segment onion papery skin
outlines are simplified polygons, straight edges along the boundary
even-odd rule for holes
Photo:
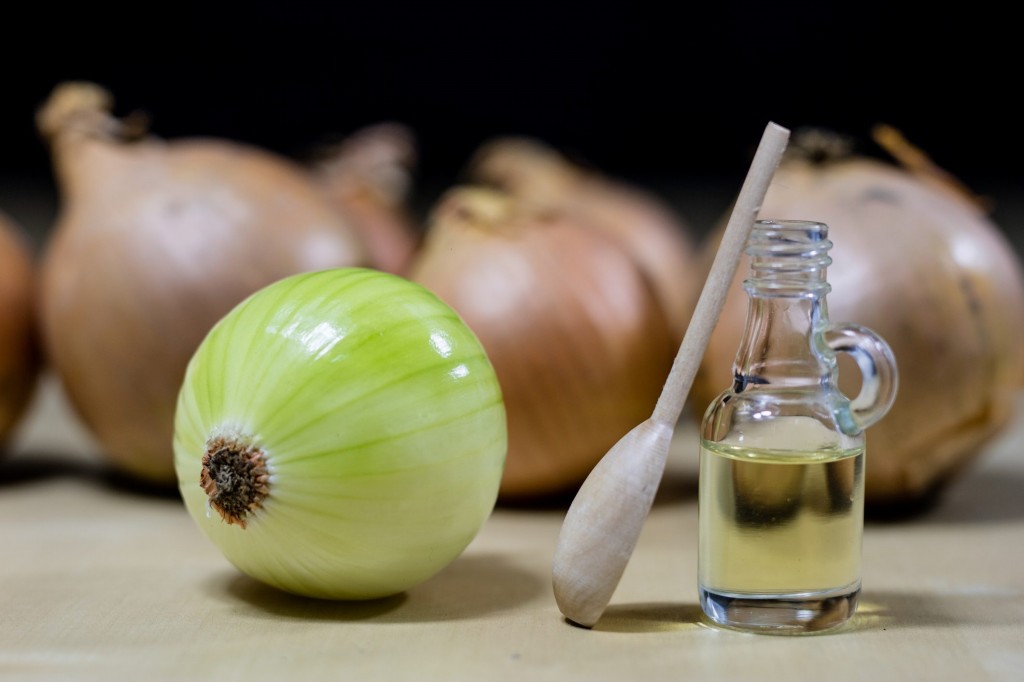
[[[507,449],[505,413],[500,386],[482,345],[456,313],[426,289],[395,275],[371,269],[343,268],[290,276],[259,291],[240,304],[213,328],[190,361],[178,400],[174,442],[176,472],[185,506],[205,534],[241,572],[282,590],[309,597],[354,600],[391,596],[430,578],[456,558],[479,531],[494,507]],[[212,511],[200,483],[203,458],[209,439],[239,436],[266,452],[269,494],[241,528]]]
[[[829,225],[833,263],[828,267],[830,319],[866,325],[890,342],[897,360],[900,388],[894,404],[885,418],[867,430],[866,503],[875,511],[915,509],[932,499],[982,451],[984,444],[1003,431],[1012,416],[1024,360],[1024,280],[1020,260],[997,226],[968,198],[892,164],[856,155],[820,163],[787,158],[776,172],[760,213],[760,217],[820,220]],[[743,328],[747,300],[740,283],[748,268],[744,257],[692,389],[692,405],[699,413],[732,381],[732,364]],[[840,388],[850,397],[858,390],[859,372],[853,362],[840,365]],[[708,263],[722,231],[721,225],[706,245]]]
[[[29,241],[21,226],[5,215],[0,214],[0,446],[6,442],[25,414],[37,384],[42,362],[35,322],[35,260]]]
[[[467,175],[471,182],[497,188],[539,211],[558,211],[574,216],[582,223],[611,237],[628,252],[649,280],[669,322],[675,345],[681,342],[698,298],[702,274],[697,257],[698,243],[691,225],[661,197],[645,188],[605,174],[576,162],[540,140],[526,137],[502,137],[491,140],[480,147],[469,163]]]
[[[461,186],[449,190],[432,209],[424,244],[410,271],[410,278],[428,287],[458,312],[484,344],[502,386],[509,426],[509,451],[500,493],[503,502],[518,502],[572,492],[613,444],[638,423],[649,417],[670,369],[675,349],[666,318],[648,279],[630,255],[610,237],[581,223],[578,216],[558,211],[536,211],[510,195],[491,188]]]
[[[382,271],[404,275],[419,246],[422,235],[409,205],[417,154],[415,134],[408,126],[394,121],[367,126],[354,132],[333,148],[323,150],[323,158],[313,167],[313,175],[327,197],[341,214],[347,217],[366,245],[372,266]]]
[[[60,193],[60,208],[54,229],[44,246],[40,267],[39,327],[47,359],[56,372],[71,405],[115,469],[136,479],[172,487],[175,482],[172,442],[175,403],[188,360],[212,325],[245,297],[265,285],[292,274],[334,267],[369,265],[363,242],[323,195],[309,173],[296,162],[255,146],[217,138],[124,139],[115,133],[119,122],[101,108],[103,92],[88,84],[67,84],[57,88],[40,113],[40,127],[49,136]]]

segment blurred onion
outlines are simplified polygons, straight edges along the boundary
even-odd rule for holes
[[[760,214],[761,218],[818,220],[828,224],[834,247],[827,277],[833,289],[827,300],[832,321],[865,324],[891,343],[899,367],[900,391],[887,417],[867,431],[866,500],[877,508],[923,501],[959,473],[1010,420],[1024,365],[1024,278],[1021,261],[997,225],[951,178],[926,162],[918,149],[912,170],[850,152],[838,135],[809,130],[799,136],[775,175]],[[732,379],[732,364],[744,322],[746,298],[739,284],[747,268],[743,262],[691,393],[693,409],[702,410]],[[840,386],[847,395],[856,394],[857,368],[841,369]],[[907,147],[895,148],[892,128],[879,129],[879,138],[904,159]],[[709,260],[721,234],[722,225],[704,247]]]
[[[61,196],[59,219],[43,253],[40,310],[44,346],[73,406],[116,466],[129,474],[161,483],[173,483],[172,440],[174,403],[190,356],[214,323],[247,295],[280,278],[299,272],[368,262],[360,237],[327,201],[307,171],[291,161],[252,146],[221,139],[198,138],[167,141],[147,136],[129,120],[111,117],[111,95],[95,84],[71,82],[60,84],[37,114],[39,129],[50,143]]]
[[[367,247],[371,264],[377,269],[396,274],[404,274],[420,242],[421,232],[411,213],[409,202],[412,185],[412,172],[416,162],[416,142],[412,130],[405,125],[390,122],[368,126],[349,135],[339,144],[322,151],[322,157],[314,166],[314,174],[329,199],[359,233]]]
[[[681,342],[703,282],[699,268],[695,266],[697,243],[690,225],[660,197],[645,188],[612,177],[571,161],[552,147],[538,140],[524,137],[505,137],[492,140],[479,148],[469,164],[468,175],[470,181],[500,188],[522,202],[533,206],[538,210],[554,210],[572,215],[582,223],[606,233],[629,252],[651,283],[668,320],[676,343]]]
[[[37,383],[42,361],[36,330],[35,307],[36,266],[31,245],[23,228],[8,216],[0,214],[0,445],[6,441],[25,413]]]
[[[508,418],[509,448],[501,490],[502,499],[559,493],[581,483],[594,465],[621,436],[650,415],[671,365],[676,348],[663,310],[640,264],[610,236],[586,223],[579,213],[539,208],[497,189],[464,186],[446,192],[432,211],[423,248],[413,264],[409,276],[440,296],[460,314],[479,337],[492,362],[503,390]]]

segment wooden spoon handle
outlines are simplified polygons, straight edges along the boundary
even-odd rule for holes
[[[652,415],[652,420],[660,424],[675,425],[680,416],[711,335],[720,315],[743,249],[761,207],[769,185],[788,142],[790,130],[769,121],[734,206],[714,260],[670,372]]]

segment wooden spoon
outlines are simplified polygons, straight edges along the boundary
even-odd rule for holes
[[[553,563],[553,588],[558,608],[572,622],[590,628],[598,621],[616,588],[637,541],[662,477],[673,434],[708,342],[719,316],[742,252],[790,135],[787,129],[769,121],[737,199],[693,315],[652,416],[624,435],[599,461],[577,492],[561,527]]]

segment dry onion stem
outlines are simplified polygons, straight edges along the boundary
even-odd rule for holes
[[[215,437],[208,441],[206,451],[201,461],[202,467],[200,479],[200,485],[209,498],[209,505],[229,524],[236,524],[244,529],[247,525],[247,517],[260,508],[269,493],[269,475],[263,451],[249,442],[235,438]]]

